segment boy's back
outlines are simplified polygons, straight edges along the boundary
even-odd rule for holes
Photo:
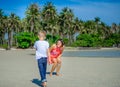
[[[40,59],[42,57],[47,57],[47,50],[49,47],[49,43],[48,42],[43,40],[44,41],[39,40],[35,42],[34,47],[36,50],[36,59]]]

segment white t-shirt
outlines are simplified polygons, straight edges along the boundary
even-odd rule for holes
[[[49,43],[46,41],[42,41],[38,40],[40,41],[36,41],[34,45],[34,47],[36,50],[36,59],[40,59],[42,57],[47,57],[47,50],[49,47]]]

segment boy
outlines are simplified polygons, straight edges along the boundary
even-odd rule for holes
[[[46,85],[47,80],[46,79],[46,75],[47,63],[47,59],[49,56],[49,43],[48,42],[44,40],[46,36],[46,33],[44,31],[40,31],[38,34],[38,36],[39,40],[35,42],[34,47],[36,50],[36,58],[38,62],[38,66],[40,75],[41,76],[41,80],[43,87],[47,86]]]

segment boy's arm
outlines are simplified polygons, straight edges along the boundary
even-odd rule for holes
[[[49,64],[53,63],[51,61],[50,52],[49,47],[47,50],[48,62]]]
[[[37,50],[36,43],[35,41],[33,48]]]
[[[48,59],[50,56],[50,52],[48,47],[47,52]]]

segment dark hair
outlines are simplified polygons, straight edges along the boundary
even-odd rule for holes
[[[59,40],[62,44],[62,48],[64,44],[64,43],[62,39],[58,39],[56,42],[56,44]]]

